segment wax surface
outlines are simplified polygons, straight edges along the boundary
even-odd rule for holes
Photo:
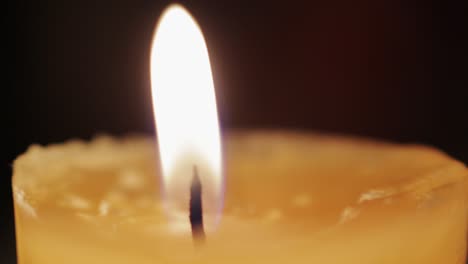
[[[288,132],[239,132],[227,135],[223,142],[226,183],[226,194],[222,220],[216,232],[208,233],[204,247],[194,247],[189,231],[188,214],[181,213],[179,222],[168,222],[161,200],[159,165],[154,142],[150,138],[136,137],[121,139],[102,137],[89,142],[74,141],[45,147],[33,146],[15,161],[13,181],[17,236],[18,259],[20,264],[137,263],[141,264],[170,263],[245,263],[398,264],[464,264],[466,245],[466,183],[467,171],[464,165],[429,147],[414,145],[397,145],[367,140]]]

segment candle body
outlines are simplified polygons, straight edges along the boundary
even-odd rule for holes
[[[195,248],[190,235],[188,212],[180,214],[180,221],[167,221],[162,201],[158,161],[153,140],[142,138],[130,138],[122,140],[99,138],[90,143],[76,141],[48,147],[32,147],[14,163],[13,183],[19,264],[88,263],[242,263],[307,263],[336,264],[340,263],[381,264],[409,263],[414,264],[463,264],[465,259],[466,239],[466,196],[465,187],[467,172],[465,166],[434,149],[422,146],[403,146],[364,140],[296,133],[252,132],[231,134],[224,139],[225,181],[226,194],[222,220],[216,232],[207,233],[205,246]]]

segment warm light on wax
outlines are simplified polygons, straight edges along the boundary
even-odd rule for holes
[[[154,36],[151,53],[151,72],[152,94],[160,156],[166,205],[172,216],[175,209],[180,220],[187,220],[185,215],[188,204],[189,185],[192,178],[192,169],[195,164],[200,172],[203,189],[203,205],[209,221],[211,216],[213,221],[217,222],[223,198],[220,137],[215,94],[207,48],[200,28],[192,16],[181,5],[173,5],[166,9],[158,23]]]

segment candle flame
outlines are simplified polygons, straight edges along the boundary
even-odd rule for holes
[[[223,186],[221,163],[221,153],[220,136],[214,87],[208,53],[202,32],[196,21],[182,5],[171,5],[163,13],[158,23],[154,34],[151,55],[151,74],[152,96],[162,171],[165,203],[170,213],[177,211],[184,215],[188,213],[189,195],[193,166],[197,166],[202,184],[202,192],[204,213],[210,221],[210,215],[214,215],[216,220],[210,222],[216,223],[222,206]]]

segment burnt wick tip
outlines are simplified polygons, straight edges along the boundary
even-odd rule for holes
[[[202,188],[200,179],[198,173],[197,167],[194,164],[193,169],[193,176],[191,185],[190,196],[190,210],[189,215],[192,233],[192,237],[195,243],[199,243],[205,241],[205,235],[203,223],[203,216],[202,201],[201,197],[202,193]]]

